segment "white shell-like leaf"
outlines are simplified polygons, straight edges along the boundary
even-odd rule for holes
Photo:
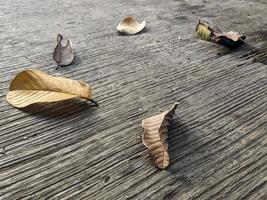
[[[127,17],[118,24],[117,29],[120,33],[129,35],[138,33],[139,32],[143,30],[146,24],[145,20],[140,23],[137,22],[133,17],[129,16]]]

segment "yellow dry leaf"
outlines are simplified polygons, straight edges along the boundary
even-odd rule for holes
[[[211,30],[208,24],[209,23],[207,23],[203,21],[199,20],[199,22],[196,27],[196,32],[200,37],[201,39],[209,41],[211,40]]]
[[[162,113],[142,120],[142,127],[144,128],[144,132],[142,137],[142,141],[143,143],[149,150],[153,160],[157,167],[161,169],[165,169],[169,165],[170,157],[169,159],[167,139],[168,137],[167,133],[168,131],[168,126],[169,126],[175,112],[176,107],[177,109],[178,102],[175,102],[171,109]]]
[[[87,84],[82,81],[72,80],[67,78],[52,76],[40,71],[31,69],[20,72],[12,81],[6,98],[9,103],[13,106],[18,108],[22,108],[36,103],[45,103],[61,101],[76,98],[80,98],[92,101],[93,103],[91,88]]]

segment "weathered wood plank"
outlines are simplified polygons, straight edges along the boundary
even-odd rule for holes
[[[267,199],[267,187],[266,183],[267,171],[267,82],[266,78],[267,42],[267,3],[263,0],[245,1],[193,1],[189,0],[165,1],[89,1],[85,0],[69,1],[6,0],[0,2],[0,39],[2,46],[0,50],[1,65],[0,94],[0,147],[5,147],[6,154],[0,154],[0,199],[173,199]],[[90,107],[86,102],[67,102],[55,105],[36,113],[23,112],[10,106],[4,99],[13,75],[26,68],[35,68],[50,73],[83,80],[92,86],[95,97],[100,104],[99,108]],[[140,137],[142,133],[141,120],[166,109],[177,99],[180,103],[171,126],[168,140],[172,165],[165,171],[158,170],[151,162],[147,151],[141,143]],[[237,30],[247,35],[247,43],[237,50],[228,50],[218,45],[202,41],[195,35],[194,30],[197,20],[201,17],[225,30]],[[61,33],[72,39],[76,54],[74,65],[55,70],[56,66],[52,58],[52,54],[57,33]],[[147,31],[133,36],[119,36],[115,29],[118,22],[127,15],[134,15],[139,20],[147,20]]]

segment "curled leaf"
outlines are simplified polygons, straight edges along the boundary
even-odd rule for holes
[[[176,107],[177,109],[178,102],[175,102],[171,109],[162,113],[142,120],[142,127],[144,128],[144,132],[142,137],[142,141],[143,143],[149,150],[153,160],[157,167],[161,169],[166,169],[164,168],[168,167],[170,158],[169,159],[167,139],[168,126],[169,126],[175,112]]]
[[[74,58],[74,51],[72,47],[72,43],[70,39],[64,39],[62,35],[60,34],[58,34],[57,37],[57,45],[55,49],[54,48],[53,57],[54,59],[58,65],[57,69],[60,66],[65,66],[69,65],[73,62]],[[66,40],[66,44],[64,46],[63,41]]]
[[[222,32],[219,28],[215,27],[211,27],[208,23],[200,19],[196,27],[196,31],[198,35],[199,35],[201,39],[213,42],[232,48],[239,46],[242,44],[246,37],[236,32],[231,31],[229,32]]]
[[[118,24],[117,29],[120,33],[129,35],[131,34],[135,34],[143,30],[145,26],[145,21],[142,21],[142,23],[138,23],[133,17],[129,16],[127,17]]]
[[[229,32],[224,32],[220,34],[220,33],[215,34],[215,32],[212,36],[212,40],[217,43],[225,46],[230,48],[234,48],[239,46],[243,44],[246,37],[247,36],[240,35],[240,34],[236,32],[231,31]]]
[[[199,35],[201,39],[209,41],[211,41],[211,29],[208,23],[207,23],[203,21],[199,20],[199,22],[196,27],[196,31],[198,35]]]
[[[61,77],[52,76],[37,70],[25,70],[16,75],[12,81],[6,98],[9,103],[13,106],[19,108],[27,107],[32,104],[39,103],[45,103],[54,102],[76,98],[80,98],[88,100],[93,102],[91,88],[87,84],[82,81],[73,80]]]

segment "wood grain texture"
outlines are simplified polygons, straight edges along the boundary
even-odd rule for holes
[[[5,148],[0,155],[0,199],[135,199],[205,199],[257,199],[262,200],[267,199],[267,81],[266,77],[267,41],[267,5],[265,0],[222,1],[216,0],[194,1],[190,0],[112,1],[79,0],[75,1],[5,0],[0,2],[0,40],[1,44],[0,53],[1,66],[0,71],[0,148]],[[50,74],[60,75],[89,83],[99,104],[99,108],[91,107],[83,102],[67,102],[40,108],[41,111],[33,113],[16,109],[10,106],[5,100],[10,82],[16,74],[26,68],[34,68]],[[168,170],[158,170],[151,161],[146,149],[141,142],[142,129],[141,124],[142,119],[167,109],[175,101],[179,101],[180,105],[170,127],[168,143],[171,162]],[[194,30],[199,17],[204,19],[226,31],[234,30],[247,35],[246,44],[235,50],[228,50],[224,47],[200,40]],[[52,55],[55,45],[55,37],[59,32],[72,39],[75,55],[74,64],[57,70]],[[147,22],[147,29],[141,33],[133,36],[121,36],[117,34],[116,25],[128,14]]]

